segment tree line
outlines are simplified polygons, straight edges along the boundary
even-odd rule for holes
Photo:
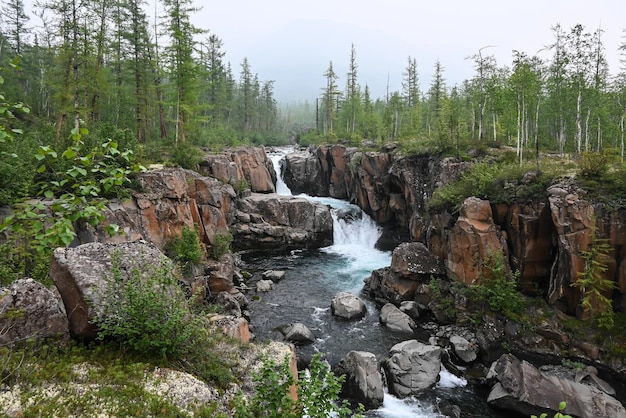
[[[225,59],[224,43],[218,36],[191,24],[192,15],[199,10],[192,0],[159,0],[163,12],[148,14],[145,0],[96,0],[84,3],[77,0],[38,0],[33,11],[42,24],[32,28],[22,0],[8,0],[1,6],[0,67],[9,68],[12,57],[19,57],[15,71],[4,71],[6,97],[29,104],[32,114],[54,126],[56,141],[83,123],[91,125],[103,122],[132,131],[138,141],[165,139],[179,145],[190,140],[197,145],[229,145],[245,142],[272,144],[285,140],[285,131],[313,129],[315,140],[345,140],[359,145],[364,138],[375,141],[430,141],[444,146],[472,139],[515,145],[521,160],[524,150],[544,148],[565,152],[612,149],[623,158],[626,108],[626,64],[614,76],[609,73],[601,29],[591,32],[580,25],[567,29],[555,24],[545,49],[552,56],[548,59],[514,50],[511,65],[500,65],[485,45],[468,58],[474,65],[474,75],[459,85],[447,86],[444,66],[437,60],[428,88],[421,90],[417,58],[409,56],[403,72],[401,90],[387,90],[385,97],[373,98],[367,85],[360,85],[356,46],[351,46],[347,74],[337,74],[331,60],[324,74],[326,82],[314,104],[306,103],[281,111],[274,97],[274,81],[261,81],[245,58],[237,73]],[[626,40],[619,47],[622,64],[626,63]]]
[[[332,60],[324,73],[326,82],[316,103],[316,129],[319,135],[328,138],[346,138],[358,142],[363,138],[389,140],[407,139],[430,140],[441,145],[449,145],[460,139],[474,139],[515,145],[521,159],[525,148],[536,149],[541,147],[562,152],[600,151],[611,148],[623,158],[626,108],[626,40],[619,47],[622,67],[617,75],[610,75],[600,29],[590,33],[580,24],[568,29],[556,25],[552,27],[553,38],[545,48],[552,56],[547,60],[514,50],[511,66],[501,66],[489,52],[490,46],[482,47],[469,57],[474,67],[474,75],[460,85],[446,86],[444,68],[438,60],[435,64],[434,75],[427,90],[421,92],[416,58],[409,56],[404,70],[401,91],[388,91],[383,98],[372,99],[368,86],[361,87],[358,82],[358,67],[355,48],[352,44],[343,90],[339,84],[340,75],[335,72]]]
[[[82,124],[92,125],[104,122],[132,130],[140,143],[150,139],[166,139],[177,144],[191,140],[198,145],[228,144],[249,140],[271,140],[279,130],[278,108],[274,95],[274,81],[261,81],[246,58],[242,61],[238,74],[224,58],[225,54],[223,43],[219,37],[193,25],[190,18],[200,9],[193,5],[193,0],[159,0],[163,13],[150,18],[144,0],[96,0],[85,2],[74,0],[43,0],[35,2],[33,12],[41,22],[41,27],[34,28],[21,0],[8,0],[0,7],[0,66],[7,70],[12,64],[18,71],[4,71],[6,97],[29,104],[32,115],[48,121],[55,127],[56,141]]]

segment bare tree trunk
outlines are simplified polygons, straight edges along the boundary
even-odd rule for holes
[[[581,152],[582,138],[582,92],[579,88],[577,97],[576,120],[576,149],[578,154],[582,153]]]

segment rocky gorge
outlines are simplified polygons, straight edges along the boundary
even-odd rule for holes
[[[368,298],[380,311],[380,323],[400,338],[383,358],[363,351],[349,351],[336,368],[347,376],[346,396],[374,409],[383,402],[383,386],[399,398],[415,396],[436,384],[443,364],[461,374],[470,369],[481,370],[476,380],[492,388],[488,401],[494,406],[522,414],[553,410],[567,397],[568,413],[576,417],[626,417],[626,411],[618,399],[624,401],[625,359],[606,352],[596,343],[571,337],[563,328],[561,320],[578,315],[580,295],[571,285],[585,264],[577,248],[586,248],[597,233],[607,238],[613,249],[607,273],[615,282],[614,301],[617,311],[625,311],[626,275],[622,251],[626,225],[623,209],[608,211],[584,199],[585,191],[566,178],[555,183],[533,201],[503,205],[469,197],[457,213],[427,213],[427,203],[437,188],[456,179],[470,163],[428,156],[402,157],[391,148],[375,152],[365,152],[336,145],[297,150],[281,160],[284,181],[296,195],[301,192],[314,196],[328,196],[353,202],[386,229],[380,246],[393,250],[390,265],[370,272],[361,295],[339,295],[332,302],[332,314],[351,322],[363,317],[366,306],[359,298]],[[82,228],[75,248],[55,251],[50,273],[64,303],[43,308],[41,315],[56,317],[67,311],[67,324],[60,317],[58,330],[50,332],[49,325],[36,325],[28,334],[46,338],[93,337],[90,319],[98,302],[88,291],[96,273],[74,274],[71,259],[83,260],[79,265],[96,266],[106,262],[84,261],[84,253],[106,254],[108,246],[126,246],[145,241],[147,250],[161,252],[172,237],[180,236],[184,227],[197,229],[207,255],[229,234],[234,249],[281,253],[326,247],[333,241],[333,222],[329,206],[300,197],[276,195],[277,175],[264,148],[246,148],[205,156],[196,171],[162,167],[140,174],[132,199],[109,204],[105,222],[95,228]],[[451,289],[446,297],[458,312],[452,318],[428,284],[432,278],[471,284],[480,279],[482,262],[494,248],[504,253],[508,271],[519,271],[519,288],[526,293],[545,297],[548,306],[531,307],[540,319],[530,331],[524,325],[495,315],[487,315],[475,326],[457,324],[457,319],[471,315],[471,306]],[[246,342],[252,337],[248,328],[250,285],[268,290],[284,276],[274,270],[248,281],[235,255],[225,254],[217,260],[208,260],[183,283],[191,294],[201,294],[204,300],[227,304],[232,315],[219,319],[224,331]],[[537,367],[509,353],[554,364],[565,358],[596,368],[571,377],[557,367]],[[299,347],[312,339],[297,323],[282,331],[286,341]],[[455,405],[442,405],[439,411],[448,416],[464,416]],[[117,224],[124,233],[110,238],[104,231],[108,224]],[[5,290],[2,304],[21,299],[14,290]],[[541,315],[546,309],[554,309],[555,315]],[[11,329],[25,327],[11,323],[3,325]]]

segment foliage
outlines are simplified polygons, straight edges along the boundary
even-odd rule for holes
[[[290,395],[290,389],[294,384],[294,379],[291,373],[288,356],[279,366],[272,359],[264,361],[260,370],[253,375],[257,391],[253,397],[246,402],[241,395],[236,402],[235,418],[253,418],[257,417],[284,418],[298,418],[302,416],[317,417],[362,417],[357,412],[354,416],[346,401],[338,404],[338,398],[345,375],[338,377],[333,374],[328,363],[322,360],[322,355],[318,353],[313,356],[308,369],[300,372],[298,380],[295,384],[297,389],[297,399],[293,399]]]
[[[563,413],[566,407],[566,403],[567,402],[563,401],[559,403],[559,411],[554,414],[553,418],[573,418],[569,415]],[[547,413],[543,413],[538,417],[541,418],[547,418],[548,414]],[[539,418],[535,415],[531,415],[531,418]]]
[[[570,285],[579,290],[581,294],[581,306],[586,313],[588,313],[591,319],[597,322],[600,327],[608,329],[613,327],[614,321],[614,315],[610,293],[616,286],[614,282],[604,274],[608,269],[608,255],[612,248],[606,239],[600,239],[596,237],[594,232],[593,242],[589,249],[580,251],[582,257],[585,262],[584,270],[578,274],[577,280]]]
[[[584,151],[582,154],[579,161],[579,169],[581,177],[592,178],[601,178],[608,172],[609,166],[609,155],[605,152]]]
[[[468,290],[468,298],[478,304],[488,308],[493,312],[500,313],[510,318],[515,319],[520,315],[524,308],[524,302],[520,294],[517,290],[517,282],[514,274],[512,277],[506,270],[504,257],[502,253],[493,249],[488,251],[481,264],[481,272],[479,283],[470,286]]]
[[[202,158],[202,153],[200,149],[195,146],[188,143],[182,143],[177,146],[171,148],[170,157],[172,163],[176,166],[192,170],[197,170],[198,165]]]
[[[114,254],[112,262],[112,276],[106,278],[106,288],[101,296],[103,311],[94,322],[99,329],[98,338],[102,340],[112,339],[140,354],[168,358],[175,358],[180,355],[186,342],[192,336],[193,328],[184,293],[178,284],[178,280],[171,265],[163,264],[157,266],[147,275],[136,268],[131,269],[128,279],[124,279],[119,263],[120,254]]]
[[[101,197],[118,195],[129,179],[130,174],[144,168],[132,164],[132,150],[119,150],[116,142],[108,141],[86,153],[83,148],[81,138],[89,132],[85,128],[72,130],[73,143],[61,153],[46,145],[40,146],[35,156],[39,163],[37,183],[37,194],[42,200],[25,200],[16,205],[17,211],[6,218],[0,229],[15,233],[21,238],[28,240],[35,251],[42,251],[60,246],[68,246],[76,237],[74,226],[81,223],[95,226],[103,220],[107,202]],[[109,225],[106,229],[111,235],[117,232],[116,225]]]
[[[202,248],[199,238],[197,229],[184,226],[181,231],[181,235],[173,237],[166,243],[165,248],[166,255],[171,258],[179,264],[184,272],[189,272],[192,267],[200,263],[204,254]]]
[[[545,173],[537,173],[535,181],[522,183],[523,176],[534,169],[527,165],[521,167],[514,163],[500,163],[492,160],[474,163],[464,172],[459,179],[435,190],[434,194],[428,203],[428,212],[454,211],[459,209],[466,198],[473,196],[488,200],[493,203],[508,203],[532,199],[542,194],[551,178]]]
[[[1,74],[2,70],[0,66],[0,144],[11,143],[13,142],[15,135],[21,135],[23,130],[14,126],[17,119],[16,117],[16,113],[30,113],[30,108],[21,102],[9,101],[6,99],[4,91],[4,85],[5,81]],[[19,61],[15,59],[9,62],[10,67],[15,70],[19,70]]]
[[[456,306],[455,308],[454,298],[448,290],[449,286],[444,286],[444,282],[440,279],[436,279],[432,277],[429,282],[429,287],[431,294],[432,300],[434,301],[438,308],[442,309],[445,314],[450,318],[455,318],[457,313]]]
[[[214,241],[211,248],[212,252],[212,255],[215,260],[219,260],[227,253],[231,250],[231,246],[233,239],[233,237],[230,231],[226,230],[227,231],[221,231],[215,234]]]

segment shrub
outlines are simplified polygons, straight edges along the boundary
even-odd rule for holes
[[[196,169],[202,158],[202,153],[196,146],[189,144],[185,143],[181,143],[171,149],[171,153],[170,158],[172,163],[177,166],[187,169]]]
[[[183,272],[188,273],[195,265],[199,264],[203,256],[203,250],[199,238],[197,229],[184,226],[181,231],[181,235],[172,238],[166,243],[165,248],[166,254],[180,265]]]
[[[146,277],[137,268],[133,269],[125,281],[119,266],[119,254],[114,254],[112,262],[112,276],[106,278],[107,285],[102,296],[103,311],[95,323],[99,329],[99,340],[112,339],[141,354],[152,356],[175,358],[180,354],[185,343],[193,334],[190,314],[183,291],[178,285],[178,280],[171,265],[162,264]]]
[[[516,320],[524,308],[524,302],[521,295],[517,290],[517,281],[515,275],[511,275],[506,272],[504,256],[501,252],[494,250],[490,250],[485,258],[482,262],[481,270],[480,283],[469,287],[468,297],[474,302],[488,308],[493,312],[499,313]]]
[[[580,175],[587,178],[601,178],[608,172],[609,166],[609,153],[586,151],[582,153],[579,164]]]
[[[278,365],[272,360],[266,360],[259,371],[253,376],[257,391],[247,403],[241,395],[236,399],[235,418],[253,418],[260,417],[281,418],[299,418],[303,416],[314,417],[362,417],[360,413],[353,415],[353,411],[348,407],[348,401],[338,402],[339,395],[345,376],[335,376],[332,372],[328,363],[322,360],[322,354],[314,354],[308,369],[300,372],[298,380],[295,384],[297,388],[297,399],[292,399],[289,394],[290,387],[295,383],[289,365],[289,357],[286,357],[282,364]],[[364,409],[360,405],[359,413]]]
[[[233,237],[229,230],[224,232],[219,232],[215,235],[214,242],[212,246],[212,255],[215,260],[220,260],[222,256],[229,252],[230,252],[233,239]]]

